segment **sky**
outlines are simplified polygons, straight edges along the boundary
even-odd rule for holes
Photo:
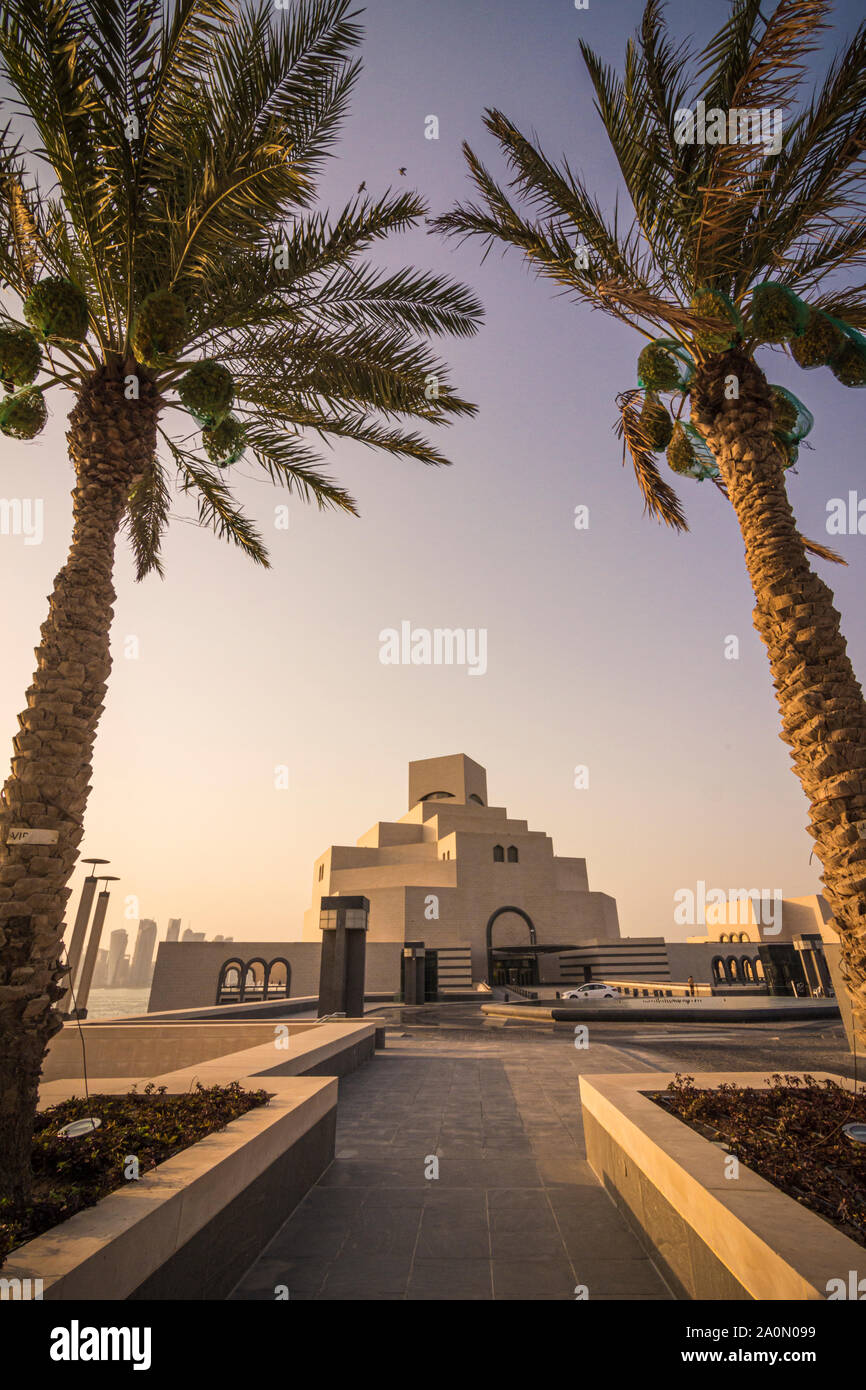
[[[478,403],[478,415],[438,433],[454,466],[436,470],[340,442],[328,455],[331,471],[357,496],[362,518],[318,512],[292,500],[289,530],[275,529],[273,508],[289,500],[243,465],[234,470],[239,498],[259,520],[272,552],[270,572],[183,519],[173,524],[165,545],[166,578],[137,583],[124,542],[118,547],[112,676],[98,738],[82,855],[107,858],[115,883],[105,931],[154,917],[162,939],[170,916],[212,938],[295,940],[313,893],[312,861],[332,843],[352,844],[373,822],[405,813],[408,761],[463,751],[487,768],[490,801],[552,836],[556,853],[587,858],[590,887],[617,898],[622,935],[684,938],[692,929],[673,924],[674,893],[687,886],[768,888],[790,898],[820,891],[803,794],[789,765],[766,657],[751,620],[752,601],[735,514],[712,484],[676,479],[692,529],[679,535],[649,519],[614,432],[616,393],[636,384],[637,333],[558,296],[553,285],[531,278],[516,255],[481,257],[478,244],[445,242],[422,227],[390,243],[386,262],[441,270],[470,284],[486,306],[485,324],[475,339],[439,342],[461,394]],[[424,193],[435,215],[471,193],[460,149],[464,138],[496,169],[496,152],[480,120],[484,106],[498,106],[557,158],[563,152],[610,208],[618,184],[577,45],[582,37],[617,67],[643,7],[618,0],[468,3],[453,0],[371,0],[365,11],[364,71],[322,189],[321,205],[339,208],[364,179],[371,194],[405,182]],[[64,444],[64,409],[54,391],[53,417],[36,443],[2,442],[2,496],[43,500],[44,539],[0,534],[0,587],[3,593],[0,723],[11,744],[54,574],[63,563],[70,532],[72,475]],[[760,359],[770,377],[804,398],[816,423],[788,490],[803,533],[838,548],[848,568],[814,562],[836,597],[855,670],[866,672],[866,631],[862,605],[866,536],[827,536],[828,503],[863,488],[863,395],[765,350]],[[380,633],[402,624],[487,631],[487,669],[381,664]],[[671,0],[666,14],[677,38],[694,31],[695,5]],[[827,41],[831,49],[854,30],[860,8],[842,5]],[[699,12],[698,40],[721,23],[722,6]],[[425,139],[427,116],[439,118],[439,140]],[[589,508],[589,528],[574,528],[578,506]],[[577,766],[587,767],[589,787],[574,787]],[[739,659],[725,659],[731,635],[739,639]]]

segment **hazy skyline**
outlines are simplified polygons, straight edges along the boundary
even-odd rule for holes
[[[439,340],[461,394],[479,403],[479,414],[438,434],[455,467],[439,471],[342,444],[332,450],[332,471],[360,501],[362,519],[318,513],[292,500],[289,531],[273,527],[274,508],[290,500],[239,466],[238,496],[261,523],[273,557],[270,573],[191,524],[174,523],[165,543],[166,579],[135,584],[127,547],[118,545],[112,678],[98,737],[82,855],[107,857],[117,875],[104,935],[123,925],[126,896],[138,899],[130,918],[153,917],[163,940],[170,915],[212,937],[293,939],[312,897],[312,861],[331,843],[352,843],[377,819],[396,819],[406,811],[406,764],[415,759],[463,751],[487,768],[490,801],[553,837],[556,854],[586,857],[591,887],[617,898],[622,935],[688,935],[672,921],[676,890],[696,884],[768,888],[794,898],[821,888],[806,826],[807,805],[783,744],[766,655],[751,622],[752,599],[734,512],[712,485],[676,479],[692,530],[680,536],[642,516],[642,499],[613,432],[616,393],[635,384],[640,335],[570,302],[526,273],[518,259],[447,244],[419,229],[387,244],[386,262],[444,271],[471,284],[486,306],[486,324],[474,341]],[[320,200],[335,213],[363,179],[373,194],[404,181],[426,195],[435,215],[469,193],[460,141],[498,168],[494,144],[480,123],[483,106],[496,106],[591,178],[601,205],[611,207],[618,181],[576,44],[581,36],[618,67],[643,7],[637,1],[575,9],[570,0],[478,7],[424,0],[378,0],[366,7],[365,67]],[[0,534],[0,580],[7,596],[0,689],[0,733],[8,758],[53,577],[65,558],[70,532],[72,475],[63,435],[72,397],[50,392],[50,425],[36,443],[3,442],[3,498],[44,500],[44,540]],[[861,488],[862,395],[765,349],[758,358],[770,377],[806,400],[816,423],[788,490],[803,533],[839,549],[849,568],[812,562],[834,592],[856,672],[866,673],[866,637],[861,598],[866,535],[827,535],[827,503]],[[488,670],[475,678],[455,667],[382,665],[379,634],[408,620],[415,627],[485,630]],[[720,6],[708,17],[678,0],[667,16],[700,41],[723,21]],[[839,5],[825,48],[841,46],[860,11]],[[589,789],[573,788],[575,766],[589,767]],[[589,507],[589,529],[575,530],[574,511]],[[439,118],[439,140],[424,138],[428,115]],[[730,635],[739,638],[739,660],[724,658]],[[73,877],[73,908],[85,868]]]

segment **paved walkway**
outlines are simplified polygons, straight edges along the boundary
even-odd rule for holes
[[[523,1029],[475,1036],[434,1029],[401,1038],[389,1033],[387,1049],[360,1070],[340,1081],[336,1159],[231,1295],[244,1300],[274,1299],[276,1285],[286,1285],[292,1300],[574,1299],[576,1286],[586,1285],[590,1299],[660,1299],[672,1296],[585,1162],[578,1085],[579,1072],[632,1071],[635,1062],[603,1044],[578,1052],[567,1035],[533,1036]],[[431,1154],[438,1158],[438,1178],[429,1178]]]

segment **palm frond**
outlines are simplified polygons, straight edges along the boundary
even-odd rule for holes
[[[784,158],[778,161],[756,217],[753,238],[754,254],[760,263],[768,262],[781,267],[788,283],[796,283],[800,263],[809,264],[817,243],[838,237],[841,242],[863,224],[865,211],[863,174],[866,157],[866,22],[862,23],[846,48],[832,61],[820,90],[789,130],[784,144]],[[845,266],[844,255],[819,267],[824,270]],[[793,264],[793,281],[786,270]]]
[[[139,151],[137,188],[141,188],[149,177],[157,181],[161,173],[171,176],[171,159],[182,138],[183,116],[188,107],[188,95],[200,78],[202,69],[207,65],[211,48],[220,27],[233,22],[235,10],[226,0],[175,0],[174,5],[162,5],[162,19],[156,56],[150,63],[143,100],[144,118]]]
[[[345,115],[348,100],[360,67],[349,55],[361,32],[347,12],[349,0],[300,0],[290,14],[262,4],[257,11],[241,10],[211,34],[194,91],[183,88],[160,111],[157,141],[148,148],[141,184],[158,186],[168,195],[163,202],[148,202],[150,215],[142,235],[142,248],[154,264],[161,255],[170,270],[168,286],[199,296],[202,282],[213,274],[226,251],[253,248],[279,220],[310,204],[315,194],[315,175]]]
[[[842,320],[861,331],[866,331],[866,285],[824,292],[816,297],[810,297],[810,304],[814,307]]]
[[[436,334],[470,337],[481,322],[482,308],[472,291],[441,274],[376,268],[363,259],[371,247],[418,224],[428,211],[424,198],[405,188],[350,200],[334,217],[313,208],[318,172],[330,154],[360,67],[355,53],[361,33],[352,0],[298,0],[286,9],[262,2],[235,7],[222,0],[12,0],[0,16],[0,64],[41,143],[29,156],[55,180],[45,192],[32,178],[10,130],[0,131],[0,275],[23,300],[39,271],[71,278],[87,298],[94,338],[68,350],[69,370],[54,367],[55,343],[45,347],[47,383],[81,384],[91,366],[129,351],[133,321],[144,296],[157,289],[174,289],[187,307],[188,339],[169,366],[150,370],[165,401],[192,360],[215,358],[234,375],[237,410],[248,436],[247,464],[307,502],[356,514],[358,505],[327,472],[315,447],[340,438],[433,466],[450,462],[415,423],[442,426],[477,409],[454,389],[447,366],[427,342]],[[233,497],[230,476],[159,428],[182,493],[195,495],[200,523],[267,564],[262,537]],[[124,520],[139,576],[162,569],[160,542],[170,515],[168,471],[156,459],[132,490]]]
[[[212,530],[218,538],[230,541],[239,547],[256,563],[266,568],[270,567],[268,554],[258,530],[235,502],[228,484],[203,461],[171,440],[165,431],[159,430],[164,442],[176,462],[180,476],[180,489],[182,493],[192,493],[196,501],[199,525]]]
[[[734,95],[741,86],[749,70],[756,41],[756,28],[759,23],[766,25],[761,12],[762,0],[734,0],[730,14],[720,29],[704,47],[697,80],[704,80],[697,97],[709,108],[728,109],[735,104]]]
[[[295,404],[290,414],[293,427],[311,431],[329,444],[332,436],[354,441],[397,457],[410,458],[430,466],[450,467],[451,461],[436,446],[416,431],[410,431],[391,424],[384,424],[371,419],[365,413],[348,411],[340,415],[305,408]]]
[[[623,439],[623,464],[626,458],[626,450],[630,454],[636,478],[644,499],[646,511],[675,530],[688,531],[688,526],[676,492],[662,477],[653,457],[651,448],[634,401],[643,394],[637,387],[616,396],[620,416],[614,428],[617,438]]]
[[[602,305],[617,305],[636,318],[645,320],[661,327],[667,326],[680,329],[685,333],[690,333],[696,328],[703,330],[718,329],[721,325],[719,320],[699,315],[678,304],[647,292],[624,281],[605,281],[598,284],[597,293]]]
[[[319,461],[299,435],[282,431],[265,423],[247,426],[246,433],[250,449],[259,465],[274,483],[283,486],[306,502],[314,501],[320,510],[332,509],[345,511],[355,516],[359,515],[357,504],[348,492],[319,470]]]
[[[640,43],[628,40],[623,80],[581,40],[581,52],[594,87],[595,103],[618,163],[641,232],[654,257],[654,282],[675,288],[671,273],[675,265],[679,270],[689,243],[684,234],[688,213],[688,184],[683,155],[673,141],[674,113],[685,89],[683,70],[688,60],[688,46],[673,51],[667,40],[661,17],[661,7],[651,0],[644,14]]]
[[[333,221],[324,213],[298,216],[289,228],[275,228],[263,247],[228,249],[215,264],[206,291],[191,307],[191,348],[217,342],[236,328],[303,321],[306,317],[315,318],[318,305],[327,303],[329,287],[334,283],[369,280],[371,274],[357,258],[375,242],[414,226],[426,210],[423,200],[411,192],[387,193],[376,199],[353,199]],[[443,307],[480,320],[481,308],[467,290],[442,279],[439,300]],[[433,331],[451,331],[443,318],[442,328]]]
[[[169,521],[170,494],[165,473],[158,459],[154,458],[147,469],[135,483],[130,494],[124,525],[130,540],[136,565],[136,579],[140,582],[149,572],[154,571],[163,579],[164,573],[160,551],[163,536]]]
[[[286,399],[316,408],[322,402],[328,409],[338,402],[371,409],[386,416],[417,415],[443,422],[451,415],[473,415],[477,407],[456,395],[450,388],[447,367],[424,343],[410,339],[401,329],[367,325],[324,330],[316,324],[301,324],[257,333],[251,328],[238,332],[222,350],[222,359],[234,375],[238,398],[252,405],[273,399],[274,392],[282,393],[285,411],[292,413]],[[438,395],[427,394],[430,382],[435,383]]]
[[[848,563],[845,559],[832,549],[820,543],[814,542],[800,534],[799,538],[804,546],[805,551],[829,562],[844,565]]]
[[[93,314],[93,326],[103,342],[116,333],[121,311],[114,295],[108,267],[114,256],[113,238],[116,216],[101,151],[112,144],[113,135],[94,80],[81,12],[72,5],[43,0],[8,0],[0,13],[0,59],[20,103],[32,119],[42,143],[41,156],[50,163],[62,191],[64,206],[78,242],[85,249],[97,287],[99,313]]]
[[[485,247],[484,258],[496,244],[520,251],[533,273],[557,283],[568,294],[592,305],[598,305],[597,284],[609,278],[633,280],[644,287],[644,268],[637,256],[629,262],[628,255],[634,244],[619,242],[616,227],[607,228],[588,198],[583,221],[579,223],[570,218],[542,225],[525,219],[469,148],[463,145],[472,176],[484,199],[484,204],[462,204],[433,220],[433,227],[443,234],[463,240],[472,236],[480,237]],[[613,302],[604,305],[610,313],[626,322],[631,321]]]
[[[762,152],[762,145],[731,139],[710,147],[694,260],[695,279],[698,284],[725,276],[733,278],[742,268],[742,251],[745,229],[753,219],[770,182],[773,167],[781,155]],[[731,90],[727,110],[751,112],[770,111],[783,117],[793,104],[799,84],[807,70],[807,57],[816,50],[830,0],[779,0],[759,38],[745,41],[748,53]],[[743,27],[752,13],[743,5]]]
[[[11,128],[8,124],[0,133],[0,272],[4,281],[24,297],[32,287],[35,280],[35,270],[41,256],[42,240],[37,220],[38,204],[34,208],[25,185],[26,174],[24,164],[19,155],[20,143],[11,139]]]

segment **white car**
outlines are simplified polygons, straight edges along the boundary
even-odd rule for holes
[[[562,993],[561,998],[566,999],[592,1000],[620,998],[619,991],[612,987],[603,983],[588,983]]]

